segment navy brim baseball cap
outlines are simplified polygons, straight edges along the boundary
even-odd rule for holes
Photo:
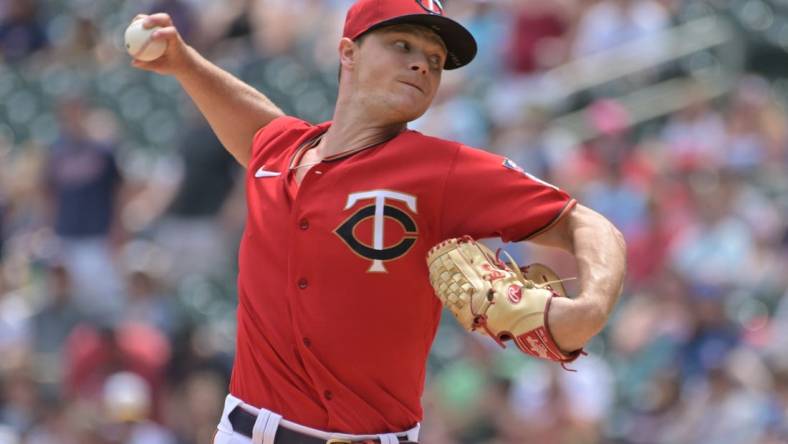
[[[432,30],[443,40],[448,52],[444,68],[448,70],[455,69],[470,63],[477,53],[477,44],[471,33],[459,23],[443,15],[443,8],[441,0],[359,0],[351,6],[346,17],[343,36],[355,40],[368,32],[388,26],[399,24],[411,24],[424,26]]]

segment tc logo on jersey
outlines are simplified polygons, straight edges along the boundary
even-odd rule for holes
[[[396,259],[404,255],[415,244],[418,233],[416,223],[408,213],[394,206],[385,203],[392,200],[404,202],[410,211],[417,213],[415,196],[388,190],[375,190],[364,192],[349,194],[344,210],[352,209],[359,201],[373,200],[374,202],[359,209],[337,228],[334,232],[347,244],[350,249],[360,256],[373,261],[367,272],[387,272],[383,262]],[[398,222],[403,230],[396,244],[385,248],[385,222],[387,218]],[[366,223],[372,217],[372,245],[365,243],[360,239],[359,227]]]
[[[439,0],[415,0],[419,5],[428,12],[434,14],[439,15],[443,15],[443,3]]]

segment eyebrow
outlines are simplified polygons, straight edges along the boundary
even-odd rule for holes
[[[393,34],[418,35],[425,38],[440,48],[448,55],[448,49],[445,44],[445,43],[437,34],[423,30],[418,27],[412,27],[414,28],[396,29],[398,28],[384,30],[384,34]]]

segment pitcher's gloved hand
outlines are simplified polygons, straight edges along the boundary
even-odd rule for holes
[[[564,363],[573,361],[584,351],[578,350],[567,353],[561,350],[553,340],[547,321],[547,315],[552,297],[566,297],[566,292],[557,274],[547,266],[535,263],[520,269],[510,256],[511,267],[504,263],[489,248],[469,237],[448,239],[433,247],[427,255],[431,283],[441,301],[454,315],[465,329],[488,335],[504,348],[504,341],[512,340],[521,351],[536,357]]]

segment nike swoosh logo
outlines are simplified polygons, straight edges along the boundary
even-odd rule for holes
[[[255,178],[262,178],[275,177],[280,175],[282,173],[278,172],[265,170],[263,166],[257,170],[255,174]]]

